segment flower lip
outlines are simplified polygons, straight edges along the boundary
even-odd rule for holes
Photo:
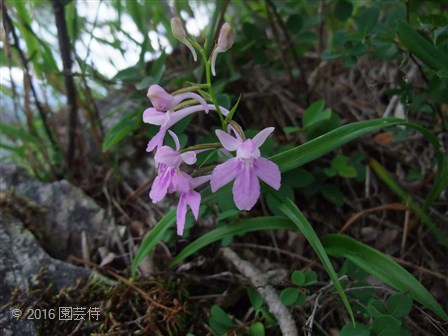
[[[237,157],[244,160],[251,160],[256,159],[260,157],[260,151],[255,143],[255,142],[250,139],[248,139],[241,143],[237,150]]]

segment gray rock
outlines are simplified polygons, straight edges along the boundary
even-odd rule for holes
[[[0,191],[13,207],[20,206],[19,212],[31,218],[32,224],[25,221],[35,234],[44,249],[53,257],[63,260],[72,255],[82,259],[82,236],[85,235],[90,251],[98,243],[110,235],[111,219],[107,218],[105,211],[101,208],[89,197],[84,194],[82,190],[73,186],[65,180],[49,183],[43,183],[32,178],[22,169],[14,165],[1,164],[0,168],[1,172],[0,179]]]
[[[35,335],[34,326],[32,320],[18,320],[12,316],[12,311],[15,307],[5,308],[4,305],[10,301],[12,293],[16,288],[27,289],[31,286],[33,276],[37,274],[43,266],[47,269],[48,280],[53,284],[54,288],[58,290],[63,288],[72,287],[76,284],[77,279],[88,277],[90,273],[88,270],[51,258],[39,245],[32,233],[24,228],[24,223],[10,214],[6,211],[2,210],[0,213],[0,271],[1,275],[0,294],[0,329],[3,335]]]

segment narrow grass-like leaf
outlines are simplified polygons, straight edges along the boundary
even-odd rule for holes
[[[141,261],[154,249],[157,244],[162,238],[166,230],[171,226],[175,224],[176,210],[172,210],[168,212],[144,238],[137,251],[132,262],[131,269],[131,273],[133,279],[136,275],[137,268]]]
[[[333,284],[344,304],[351,318],[353,323],[355,323],[353,312],[336,273],[326,252],[320,240],[311,225],[306,218],[291,199],[283,197],[276,193],[272,192],[273,196],[278,199],[279,203],[278,207],[295,225],[298,230],[302,233],[317,255],[328,274]]]
[[[287,218],[279,216],[274,216],[270,217],[258,217],[234,223],[223,225],[205,234],[184,248],[173,260],[170,265],[171,267],[177,264],[189,256],[206,246],[212,243],[220,240],[224,238],[256,231],[265,231],[281,229],[285,229],[292,230],[296,228],[294,224]]]
[[[347,236],[336,234],[330,234],[324,241],[325,249],[328,254],[334,257],[343,257],[349,260],[368,273],[373,275],[388,285],[399,291],[408,293],[412,298],[431,310],[447,322],[448,315],[438,303],[431,294],[416,278],[388,256],[375,249],[374,249]]]
[[[437,226],[421,207],[417,203],[413,201],[411,196],[398,185],[390,174],[375,160],[371,160],[369,163],[370,166],[375,172],[378,176],[387,186],[390,190],[400,197],[405,204],[412,208],[413,211],[418,215],[421,220],[429,229],[438,240],[443,245],[448,249],[448,237]]]
[[[39,139],[25,131],[24,130],[8,124],[2,123],[0,123],[0,129],[3,134],[15,140],[20,140],[25,143],[31,143],[35,145],[41,145],[41,141]]]
[[[423,37],[420,33],[415,30],[403,20],[399,20],[397,24],[397,30],[398,36],[400,40],[406,47],[429,67],[436,71],[448,70],[448,55],[438,48],[428,40]]]

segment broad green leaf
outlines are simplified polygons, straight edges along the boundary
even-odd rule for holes
[[[298,286],[302,286],[305,284],[306,280],[306,275],[304,272],[296,270],[292,273],[291,278],[292,283]]]
[[[358,18],[357,22],[359,31],[360,31],[363,37],[365,37],[375,26],[378,20],[379,16],[379,11],[376,7],[372,7],[363,11],[361,15]]]
[[[176,216],[176,210],[172,210],[167,213],[145,237],[139,247],[136,253],[132,262],[131,269],[131,273],[133,279],[136,275],[137,268],[141,261],[154,249],[157,244],[162,238],[168,228],[175,224]]]
[[[284,217],[276,216],[266,216],[264,217],[258,217],[234,223],[223,225],[205,234],[184,248],[173,260],[170,265],[171,267],[177,264],[189,256],[206,246],[214,242],[230,236],[241,235],[249,232],[274,230],[279,229],[294,229],[295,227],[290,220]]]
[[[352,3],[348,1],[338,1],[335,6],[334,13],[335,17],[340,21],[345,21],[352,15],[353,7]]]
[[[339,336],[370,336],[371,334],[370,329],[369,327],[365,325],[360,323],[356,323],[356,325],[350,324],[345,325],[341,330],[339,334]]]
[[[349,260],[364,270],[395,289],[402,292],[407,292],[412,298],[431,310],[447,322],[448,315],[438,303],[431,294],[416,278],[388,256],[375,249],[374,249],[347,236],[336,234],[332,234],[327,237],[324,242],[327,253],[334,257],[343,257]]]
[[[280,297],[281,302],[286,306],[289,306],[295,304],[299,296],[299,290],[296,288],[289,287],[282,290],[279,297]]]
[[[253,307],[256,312],[258,312],[261,308],[264,302],[263,299],[255,288],[251,287],[249,287],[248,289],[247,287],[247,292],[251,306]]]
[[[380,318],[374,320],[372,324],[372,329],[377,336],[383,336],[400,335],[401,323],[401,321],[391,316],[389,316],[385,315],[385,316],[378,317]]]
[[[310,127],[313,124],[321,120],[329,118],[328,113],[323,113],[323,110],[325,105],[325,101],[323,100],[318,100],[309,106],[304,113],[303,120],[303,127],[306,128]],[[331,109],[330,111],[330,116],[331,114]]]
[[[302,233],[317,255],[328,274],[335,288],[343,302],[354,324],[354,315],[345,293],[328,256],[320,240],[309,222],[292,200],[280,196],[276,194],[272,193],[274,195],[278,198],[281,203],[278,208],[296,225],[298,230]]]
[[[263,323],[258,321],[258,322],[253,323],[250,327],[250,335],[253,336],[265,336],[265,328],[263,324]]]
[[[438,48],[432,43],[415,30],[403,20],[399,20],[397,24],[397,30],[398,36],[400,40],[403,44],[406,47],[429,67],[436,71],[448,70],[448,55]]]
[[[447,236],[416,202],[413,201],[411,196],[407,193],[399,186],[388,172],[375,160],[371,160],[369,164],[378,176],[388,187],[392,191],[400,197],[407,205],[411,207],[413,211],[417,214],[422,221],[439,241],[442,244],[448,249],[448,238]]]
[[[387,303],[387,312],[391,315],[396,318],[401,318],[407,315],[411,312],[413,304],[412,298],[409,296],[403,293],[396,293],[398,294],[394,294],[388,298]]]

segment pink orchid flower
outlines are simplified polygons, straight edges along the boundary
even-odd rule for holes
[[[251,210],[260,196],[260,189],[259,178],[277,191],[280,187],[281,183],[281,175],[278,166],[268,159],[261,157],[259,148],[265,141],[270,134],[275,130],[272,126],[261,131],[252,139],[243,140],[237,132],[234,132],[236,137],[220,130],[216,130],[216,134],[224,148],[229,152],[236,151],[236,156],[219,165],[213,170],[211,178],[211,189],[213,193],[230,182],[235,180],[232,191],[236,206],[241,210]]]
[[[143,122],[148,123],[154,125],[160,126],[159,132],[148,142],[146,150],[147,152],[151,152],[156,148],[160,148],[163,144],[163,140],[166,134],[167,130],[179,121],[191,114],[197,112],[204,110],[204,106],[200,105],[196,105],[188,107],[179,110],[175,112],[171,111],[162,112],[152,107],[147,109],[143,113]],[[228,116],[226,115],[230,112],[221,106],[220,109],[224,116]],[[216,110],[216,107],[212,104],[207,104],[208,110]]]
[[[184,230],[187,205],[191,208],[193,214],[196,220],[198,220],[201,195],[193,189],[210,180],[210,175],[193,178],[179,168],[182,162],[190,165],[196,163],[196,154],[192,151],[180,153],[180,144],[177,136],[173,131],[168,131],[175,142],[176,150],[168,146],[163,146],[158,149],[155,155],[155,161],[158,166],[158,174],[153,183],[149,195],[153,203],[157,203],[165,197],[167,193],[179,192],[180,196],[176,214],[177,224],[177,231],[178,235],[182,235]]]
[[[172,149],[170,146],[163,146],[158,149],[154,157],[156,165],[158,168],[158,174],[153,183],[149,195],[154,204],[163,199],[166,195],[170,188],[172,189],[173,179],[175,179],[175,175],[182,162],[191,165],[196,162],[196,156],[195,152],[191,151],[183,153],[179,153],[180,145],[179,140],[176,134],[172,131],[168,131],[172,137],[175,143],[176,149]]]

